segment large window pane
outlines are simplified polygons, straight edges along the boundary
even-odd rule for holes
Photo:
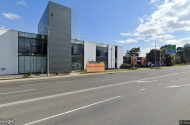
[[[47,63],[46,58],[47,57],[42,57],[42,67],[41,67],[44,71],[44,73],[47,72],[47,66],[46,61]]]
[[[41,64],[42,62],[41,61],[41,57],[37,57],[37,73],[40,73],[42,68]]]
[[[30,56],[25,56],[25,73],[29,73],[27,72],[31,71],[30,66]]]
[[[42,54],[46,54],[47,52],[47,42],[43,40],[42,43]]]
[[[24,61],[24,56],[19,56],[19,73],[22,73],[20,74],[25,73],[24,68],[24,64],[25,66]]]
[[[19,43],[18,41],[19,45],[19,48],[18,49],[19,53],[24,53],[25,51],[25,47],[24,40],[26,39],[22,38],[19,38]]]
[[[36,40],[37,50],[37,54],[41,54],[42,52],[42,41],[40,40]]]
[[[36,40],[35,39],[31,39],[31,53],[35,54],[36,52],[37,54],[37,47]]]
[[[30,43],[30,39],[26,38],[25,39],[25,53],[30,53],[30,48],[31,44]]]
[[[31,71],[32,73],[36,73],[37,71],[37,61],[36,56],[31,56]]]

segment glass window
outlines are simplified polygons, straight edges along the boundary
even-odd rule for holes
[[[24,64],[25,66],[24,61],[24,56],[19,56],[19,73],[25,73],[24,68]]]
[[[42,62],[41,61],[41,57],[39,56],[37,56],[37,73],[41,73],[42,65],[41,67]]]
[[[25,37],[25,33],[23,32],[19,32],[19,37]]]
[[[43,40],[42,43],[42,54],[46,54],[47,52],[47,42]]]
[[[40,40],[36,40],[37,52],[37,54],[41,54],[42,52],[42,41]]]
[[[24,61],[25,67],[25,73],[29,73],[27,72],[31,71],[30,66],[30,56],[25,56],[25,63]]]
[[[31,39],[31,53],[33,53],[33,54],[37,53],[37,48],[36,39]]]
[[[37,71],[37,61],[36,56],[31,56],[31,71],[32,73],[36,73]]]
[[[18,41],[19,46],[18,51],[20,53],[24,53],[25,51],[24,39],[25,40],[24,38],[19,38],[19,43]]]
[[[35,39],[37,35],[35,34],[30,34],[30,38],[34,38]]]
[[[82,55],[83,57],[84,53],[84,46],[80,44],[72,44],[72,54],[75,55]]]
[[[29,33],[25,33],[25,37],[26,37],[30,38],[31,36],[31,34]]]
[[[30,46],[31,46],[30,42],[31,40],[27,38],[25,38],[25,53],[30,53]]]
[[[42,67],[41,68],[45,71],[43,72],[47,72],[47,66],[46,61],[46,57],[42,57],[42,61],[41,59],[42,63]]]

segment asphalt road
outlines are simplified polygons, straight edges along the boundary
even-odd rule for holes
[[[14,125],[179,125],[179,120],[190,120],[190,66],[186,66],[184,67],[180,67],[161,69],[155,69],[142,71],[122,72],[121,73],[105,74],[86,76],[76,76],[65,78],[55,78],[51,79],[18,81],[7,83],[0,83],[0,119],[8,119],[12,118],[15,122]]]

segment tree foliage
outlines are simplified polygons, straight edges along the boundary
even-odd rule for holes
[[[127,50],[127,53],[126,51],[125,56],[131,56],[129,57],[136,55],[134,56],[139,56],[140,54],[140,47],[136,48],[132,48],[131,50]]]
[[[160,50],[155,49],[157,50],[153,49],[151,50],[150,50],[149,54],[148,52],[146,56],[148,61],[154,63],[155,63],[155,50],[156,52],[156,62],[159,62],[160,60]]]
[[[174,55],[170,54],[165,54],[165,59],[166,57],[165,61],[165,65],[168,66],[172,66],[176,64],[175,61]]]

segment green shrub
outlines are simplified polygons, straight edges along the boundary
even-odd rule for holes
[[[28,75],[31,76],[32,72],[30,71],[29,70]]]
[[[125,69],[132,68],[132,65],[131,64],[127,64],[123,63],[120,67],[121,69]]]
[[[135,64],[135,67],[140,68],[140,65],[139,64]]]
[[[132,67],[132,70],[137,70],[139,68],[135,67]]]
[[[139,67],[148,67],[146,66],[148,65],[144,64]]]
[[[59,75],[59,72],[56,72],[56,75]]]

